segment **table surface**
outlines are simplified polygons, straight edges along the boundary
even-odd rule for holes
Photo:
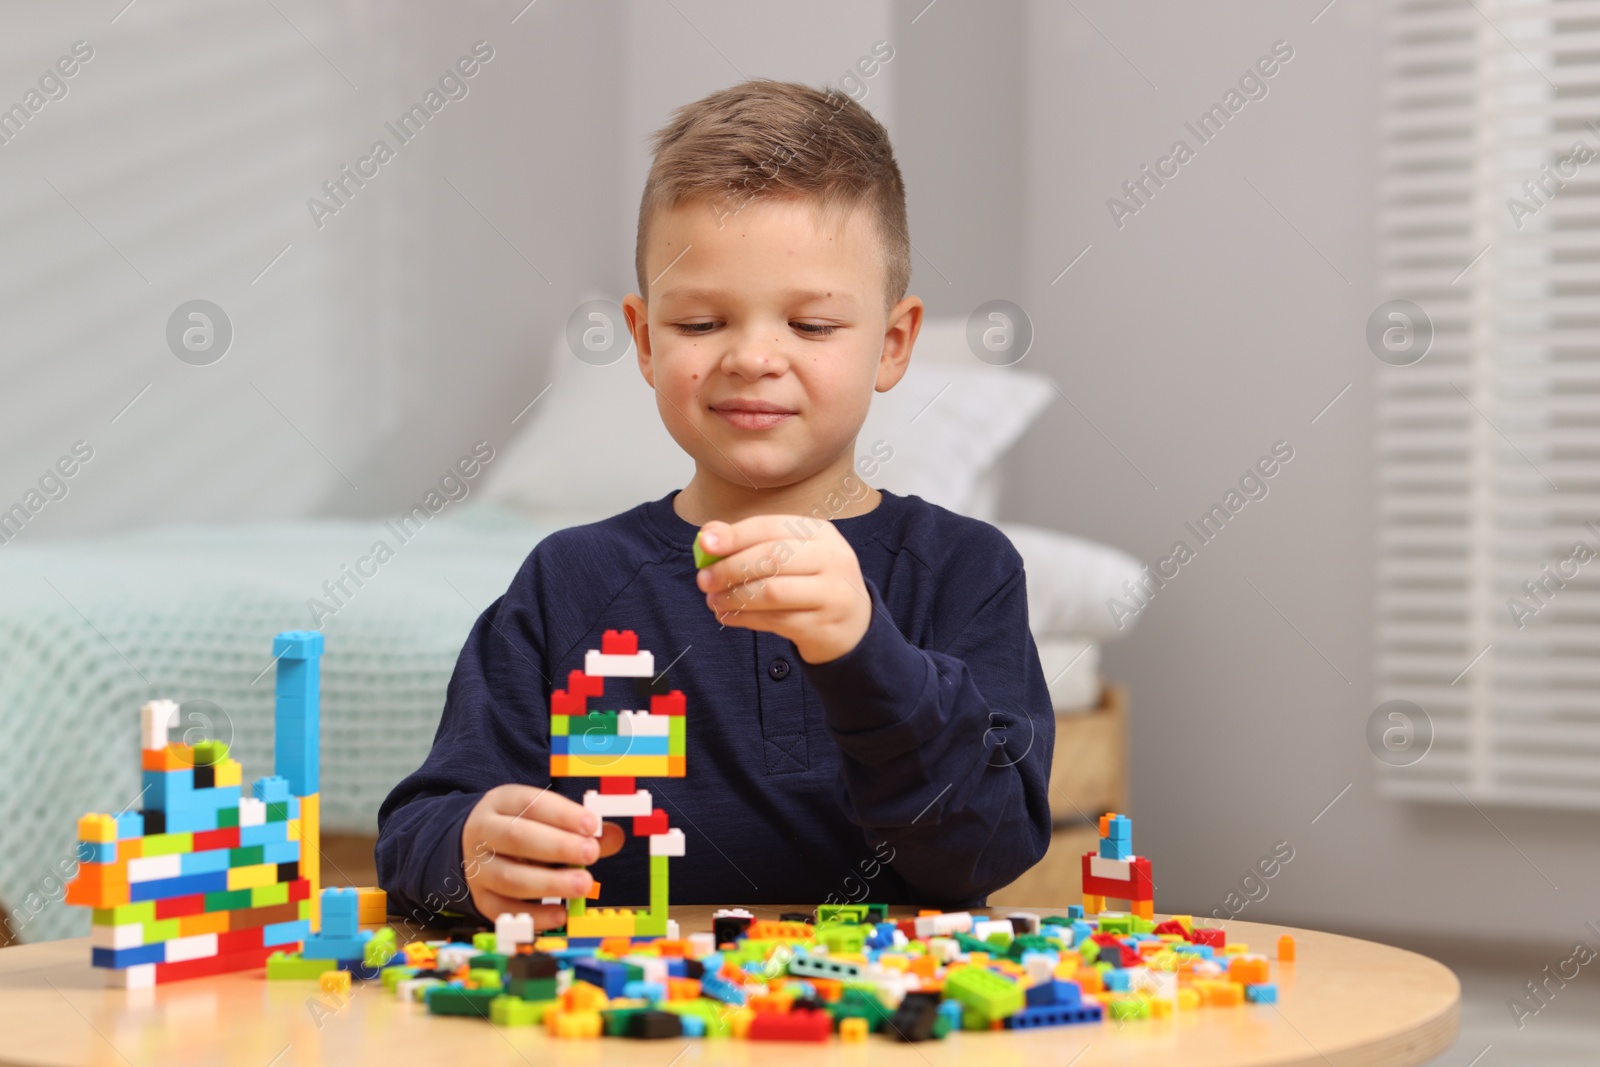
[[[1009,1032],[954,1033],[945,1039],[907,1046],[873,1034],[865,1044],[805,1044],[693,1039],[642,1041],[622,1039],[554,1040],[539,1027],[501,1028],[476,1019],[430,1016],[422,1005],[402,1003],[376,983],[359,983],[346,1004],[326,1003],[315,982],[266,981],[262,970],[128,991],[106,987],[104,973],[90,966],[87,938],[0,949],[0,1064],[141,1067],[191,1064],[277,1067],[438,1062],[485,1067],[495,1065],[633,1063],[662,1067],[696,1064],[917,1064],[928,1067],[973,1063],[1042,1067],[1171,1064],[1187,1067],[1271,1065],[1415,1065],[1448,1048],[1457,1033],[1460,986],[1442,964],[1406,951],[1344,936],[1238,921],[1227,926],[1229,937],[1273,957],[1278,936],[1288,932],[1297,939],[1297,963],[1273,964],[1280,991],[1280,1004],[1198,1009],[1169,1018]],[[711,908],[673,908],[684,932],[709,929]],[[751,907],[760,918],[807,908]]]

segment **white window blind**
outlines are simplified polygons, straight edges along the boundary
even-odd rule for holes
[[[1381,219],[1382,282],[1388,297],[1413,300],[1435,328],[1431,351],[1414,365],[1380,367],[1378,412],[1379,508],[1377,675],[1380,700],[1412,700],[1433,722],[1432,750],[1413,765],[1385,769],[1382,785],[1394,796],[1459,801],[1600,809],[1600,557],[1600,515],[1600,0],[1396,0],[1391,5],[1389,62],[1383,105]]]

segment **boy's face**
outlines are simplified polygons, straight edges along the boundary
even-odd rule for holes
[[[722,218],[707,202],[693,202],[657,213],[650,226],[646,256],[649,302],[631,294],[624,303],[644,375],[656,391],[663,421],[677,443],[696,459],[698,467],[737,487],[769,489],[793,485],[841,463],[847,469],[874,390],[887,390],[902,377],[921,318],[921,302],[913,296],[885,309],[885,259],[877,231],[864,206],[839,222],[824,222],[810,202],[787,199],[752,202]]]

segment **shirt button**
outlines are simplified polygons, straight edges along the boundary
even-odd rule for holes
[[[784,679],[790,672],[790,664],[786,659],[780,658],[775,658],[769,666],[768,673],[772,679],[780,681]]]

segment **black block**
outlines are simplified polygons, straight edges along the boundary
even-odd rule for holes
[[[939,999],[935,994],[914,992],[906,994],[889,1020],[889,1026],[883,1031],[887,1035],[903,1041],[917,1042],[930,1040],[937,1016]]]
[[[751,923],[751,919],[737,916],[727,916],[714,919],[714,939],[718,945],[734,942],[744,937]]]
[[[510,958],[507,965],[509,979],[523,979],[556,978],[559,967],[557,959],[552,955],[542,952],[520,953]]]
[[[627,1036],[631,1038],[650,1039],[676,1038],[682,1036],[681,1018],[675,1013],[663,1011],[639,1011],[629,1019]]]
[[[194,766],[193,771],[193,783],[195,789],[213,788],[215,784],[215,765],[206,765],[204,766]]]
[[[814,914],[801,912],[785,912],[780,914],[780,921],[811,924],[815,922]]]
[[[144,833],[147,836],[162,834],[166,832],[165,812],[147,810],[142,812]]]
[[[290,861],[277,864],[277,882],[282,883],[296,881],[299,877],[299,861]]]
[[[703,964],[700,961],[692,959],[685,959],[685,976],[689,978],[698,980],[703,978],[705,969]]]

